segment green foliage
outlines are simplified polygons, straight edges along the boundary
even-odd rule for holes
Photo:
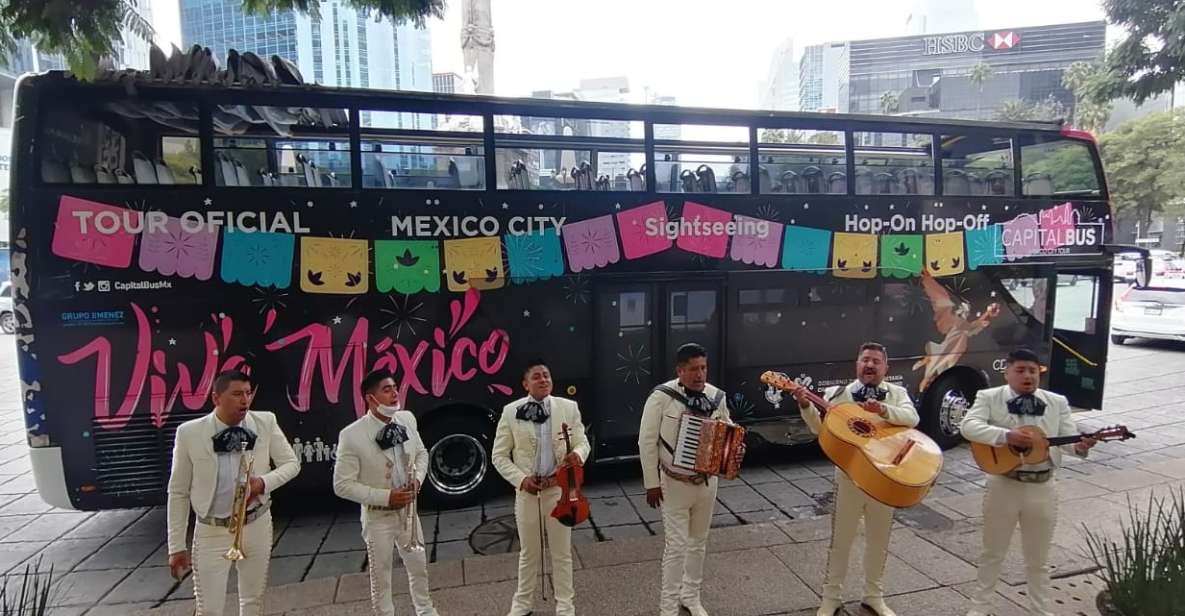
[[[1110,71],[1109,92],[1112,96],[1128,96],[1140,105],[1153,95],[1169,91],[1179,82],[1185,80],[1185,19],[1185,3],[1181,0],[1104,0],[1103,6],[1110,23],[1123,29],[1129,35],[1108,53],[1107,66]]]
[[[1118,213],[1129,212],[1137,214],[1144,225],[1148,224],[1152,214],[1185,199],[1185,109],[1172,112],[1152,113],[1124,124],[1103,136],[1100,141],[1100,149],[1110,188],[1113,205]]]
[[[125,0],[0,0],[0,62],[15,50],[15,39],[27,38],[33,41],[42,52],[63,55],[72,71],[81,78],[88,79],[95,75],[101,59],[112,55],[125,25],[133,32],[147,39],[153,38],[153,28],[135,12]],[[442,18],[446,0],[346,0],[347,4],[374,15],[376,19],[387,17],[398,23],[409,21],[422,27],[429,18]],[[259,14],[288,10],[315,12],[320,4],[318,0],[243,0],[244,10]]]
[[[1105,583],[1113,606],[1124,615],[1139,616],[1173,616],[1185,613],[1185,492],[1179,489],[1167,498],[1150,497],[1147,509],[1141,513],[1129,503],[1130,517],[1117,538],[1084,526],[1084,534],[1091,557],[1100,568],[1099,575]]]
[[[41,558],[35,563],[26,565],[22,573],[9,573],[0,577],[0,616],[42,616],[49,613],[49,607],[53,582],[53,565],[46,571],[41,570]]]
[[[897,113],[900,108],[899,99],[896,93],[890,91],[886,91],[881,94],[879,105],[882,113],[887,115]]]
[[[1072,92],[1075,98],[1075,105],[1073,115],[1070,121],[1072,125],[1097,135],[1101,133],[1110,115],[1112,108],[1110,92],[1115,76],[1103,65],[1084,62],[1074,62],[1063,73],[1062,84]]]
[[[759,137],[760,143],[789,144],[800,144],[806,142],[806,135],[801,131],[793,129],[761,129]]]
[[[1021,122],[1026,121],[1050,121],[1065,117],[1066,111],[1063,104],[1051,95],[1047,98],[1039,101],[1016,100],[1006,101],[997,109],[993,119],[1001,121]]]

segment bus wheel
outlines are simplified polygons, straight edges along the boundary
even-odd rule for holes
[[[424,431],[425,442],[429,443],[429,466],[426,487],[430,488],[433,502],[446,509],[465,506],[477,502],[485,485],[496,473],[492,472],[490,457],[493,437],[493,426],[477,417],[463,416],[442,421],[438,420],[427,425]]]
[[[927,393],[919,428],[928,435],[944,450],[952,448],[963,442],[959,427],[963,418],[970,409],[971,401],[971,393],[955,375],[948,375],[935,383]]]
[[[1112,343],[1116,345],[1122,345],[1126,342],[1128,338],[1127,336],[1117,335],[1112,334],[1110,337]]]

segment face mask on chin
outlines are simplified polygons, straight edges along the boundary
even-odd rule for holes
[[[376,408],[379,413],[383,416],[388,418],[392,418],[396,412],[401,409],[397,401],[395,405],[390,405],[378,404]]]

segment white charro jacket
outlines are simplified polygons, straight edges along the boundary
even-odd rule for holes
[[[374,439],[385,424],[368,413],[348,425],[339,434],[333,480],[334,492],[340,497],[363,505],[388,506],[391,487],[391,482],[387,475],[389,459]],[[403,443],[403,453],[415,464],[416,478],[422,486],[428,472],[429,456],[417,429],[416,417],[408,410],[396,411],[392,421],[408,430],[408,440]]]
[[[1047,405],[1044,414],[1040,416],[1022,416],[1009,413],[1007,403],[1013,396],[1009,386],[1005,385],[979,391],[974,404],[961,423],[961,433],[968,440],[995,446],[1004,444],[1006,435],[1009,429],[1025,425],[1037,425],[1048,437],[1079,435],[1068,401],[1064,396],[1038,388],[1033,395]],[[1080,457],[1086,456],[1075,452],[1073,444],[1050,448],[1050,462],[1055,466],[1061,466],[1061,449]]]
[[[886,409],[887,415],[886,421],[892,424],[913,428],[919,423],[919,416],[906,389],[900,386],[887,382],[883,382],[877,387],[886,391],[885,399],[881,403],[882,407]],[[856,380],[844,386],[833,386],[825,390],[823,397],[826,401],[836,404],[850,402],[854,402],[852,395],[852,387],[862,384]],[[812,404],[799,407],[803,420],[814,434],[818,435],[822,428],[821,416],[817,408]]]
[[[680,419],[686,409],[682,402],[656,389],[648,396],[643,410],[639,433],[638,445],[643,472],[644,487],[647,489],[660,487],[660,463],[669,465],[673,464],[673,456],[661,442],[660,438],[672,447],[676,445]],[[711,416],[715,420],[731,421],[727,405],[726,396],[720,395],[720,401]],[[704,393],[710,399],[714,399],[722,391],[710,384],[705,384]],[[681,393],[684,391],[676,379],[662,384]]]
[[[494,467],[517,491],[525,478],[534,474],[534,467],[538,449],[535,422],[516,419],[517,408],[527,402],[530,397],[523,397],[508,404],[504,407],[497,427],[491,456]],[[582,461],[587,460],[590,449],[578,405],[575,401],[551,395],[551,429],[553,441],[552,449],[558,466],[566,455],[562,429],[563,424],[567,423],[573,451],[579,455]]]
[[[172,468],[167,493],[168,549],[170,554],[186,550],[186,535],[190,509],[199,517],[207,517],[217,488],[218,460],[213,448],[213,438],[217,430],[216,416],[212,413],[186,422],[177,428],[174,445]],[[287,439],[281,430],[273,413],[261,411],[249,411],[241,425],[255,433],[254,457],[250,475],[261,478],[265,485],[265,494],[269,494],[292,479],[299,473],[300,465]]]

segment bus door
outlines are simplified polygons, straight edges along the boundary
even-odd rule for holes
[[[655,386],[675,377],[674,355],[678,347],[688,342],[695,342],[705,346],[709,357],[709,382],[718,383],[723,357],[721,339],[722,282],[710,280],[625,283],[606,283],[595,288],[596,328],[594,332],[594,399],[597,421],[593,429],[598,443],[597,458],[604,459],[637,454],[637,433],[645,400]]]
[[[1105,368],[1109,345],[1109,324],[1113,293],[1110,272],[1100,268],[1058,268],[1057,287],[1054,293],[1054,316],[1052,349],[1049,370],[1049,389],[1066,396],[1073,407],[1085,409],[1102,409]]]

